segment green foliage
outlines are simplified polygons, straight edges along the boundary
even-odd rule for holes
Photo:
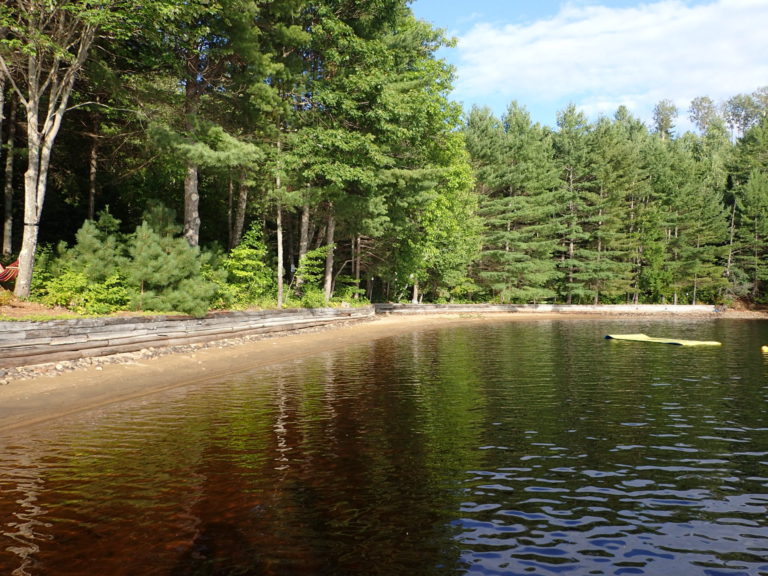
[[[77,232],[75,245],[71,248],[60,245],[55,256],[50,250],[44,249],[38,252],[36,282],[33,286],[34,293],[44,304],[65,307],[82,314],[107,314],[127,307],[129,299],[122,272],[125,262],[123,239],[117,231],[120,223],[106,210],[101,213],[97,222],[87,220]]]
[[[199,120],[196,130],[191,134],[183,134],[164,124],[154,123],[150,125],[149,134],[155,144],[166,153],[177,159],[183,159],[201,166],[212,167],[232,167],[253,166],[264,157],[264,152],[256,145],[240,139],[226,131],[224,127]]]
[[[76,243],[63,259],[70,266],[82,272],[91,283],[105,282],[107,278],[120,274],[125,264],[124,248],[122,244],[124,240],[117,232],[120,223],[110,215],[107,210],[100,214],[98,222],[86,220],[76,235]]]
[[[41,301],[45,304],[51,306],[59,306],[68,307],[77,305],[77,301],[82,293],[87,289],[88,283],[87,276],[83,273],[69,270],[50,280],[41,290],[42,294]]]
[[[478,279],[501,301],[521,302],[546,300],[556,296],[550,285],[557,274],[554,256],[557,252],[558,209],[557,174],[551,139],[544,136],[539,126],[533,125],[527,112],[515,103],[511,103],[502,121],[494,124],[487,119],[483,111],[475,111],[467,126],[467,137],[473,144],[469,151],[474,153],[477,145],[482,148],[483,134],[495,143],[496,154],[492,157],[480,150],[481,157],[486,158],[482,171],[488,179],[482,186],[483,194],[479,210],[484,219],[484,247]]]
[[[308,251],[301,259],[298,267],[295,273],[295,282],[301,286],[301,292],[303,293],[307,291],[309,287],[321,288],[324,279],[325,267],[325,262],[329,251],[334,249],[334,245],[325,245],[313,250]]]
[[[202,277],[201,270],[203,259],[198,248],[190,247],[184,238],[159,235],[145,221],[136,230],[129,240],[127,250],[130,260],[126,266],[125,272],[127,284],[131,293],[131,306],[138,310],[169,311],[177,311],[200,317],[206,313],[215,292],[215,285]]]
[[[336,278],[335,289],[333,301],[336,302],[347,304],[354,302],[360,305],[363,305],[367,303],[364,297],[365,291],[357,286],[356,280],[350,276],[343,275]]]
[[[227,300],[235,307],[245,307],[269,300],[274,300],[274,281],[271,270],[267,265],[267,247],[263,240],[259,227],[255,223],[243,236],[242,240],[223,261],[223,267],[227,274],[226,283],[219,283],[219,297]]]
[[[671,139],[671,111],[665,108],[656,136],[621,108],[613,120],[603,118],[592,124],[571,105],[558,115],[558,128],[554,133],[532,127],[524,111],[514,103],[500,123],[482,111],[474,110],[466,123],[467,140],[479,178],[478,189],[483,195],[480,211],[485,223],[484,247],[477,277],[501,301],[521,301],[551,298],[567,302],[677,302],[718,301],[744,283],[743,267],[748,261],[736,256],[740,248],[728,237],[729,216],[735,226],[736,207],[726,206],[728,179],[725,174],[730,145],[717,118],[708,120],[706,134]],[[761,149],[757,125],[752,132],[748,156]],[[558,166],[558,179],[552,183],[552,165]],[[746,188],[735,188],[740,198],[747,199]],[[741,215],[748,203],[741,201]]]
[[[297,265],[293,288],[302,305],[325,304],[318,296],[331,255],[336,300],[358,300],[363,291],[353,277],[369,282],[375,298],[404,298],[417,284],[425,301],[469,300],[606,302],[717,299],[735,295],[763,299],[768,284],[765,175],[768,171],[767,90],[732,98],[718,110],[708,98],[694,100],[690,114],[702,134],[673,135],[676,111],[668,100],[659,102],[651,129],[620,107],[614,117],[591,122],[572,105],[559,114],[555,129],[534,124],[525,109],[513,101],[500,119],[486,109],[471,110],[462,131],[459,106],[447,100],[454,72],[437,55],[451,41],[412,14],[406,0],[377,0],[372,2],[220,0],[113,2],[109,11],[83,1],[0,3],[0,54],[18,73],[36,49],[48,67],[60,56],[60,72],[69,69],[77,43],[64,45],[54,32],[75,33],[97,29],[90,61],[81,69],[61,137],[66,142],[53,153],[51,187],[61,206],[46,207],[46,241],[75,237],[72,246],[37,250],[32,293],[78,309],[94,311],[126,307],[202,314],[208,305],[238,308],[274,302],[277,258],[275,204],[281,207],[285,270]],[[243,222],[259,222],[229,254],[218,259],[185,245],[173,212],[181,213],[189,165],[195,168],[193,199],[200,201],[201,245],[231,245]],[[114,207],[76,231],[70,215],[86,212],[86,178],[92,150],[97,155],[96,202]],[[21,4],[58,13],[59,28],[35,29],[32,9],[19,18]],[[329,213],[335,217],[334,253],[324,246],[296,263],[298,253],[326,238]],[[308,226],[301,232],[299,213],[310,215]]]
[[[91,314],[108,314],[119,310],[123,310],[129,301],[129,294],[123,279],[119,275],[115,274],[108,277],[101,283],[90,285],[84,295],[84,301],[83,310],[76,311]]]
[[[323,289],[315,286],[307,286],[303,288],[300,299],[300,306],[304,308],[318,308],[327,306]]]
[[[41,298],[41,302],[49,306],[64,307],[80,314],[96,315],[107,314],[124,309],[129,301],[128,292],[122,279],[117,275],[110,276],[100,283],[90,282],[86,273],[72,270],[68,270],[53,278],[46,284],[44,292]]]
[[[152,201],[144,212],[142,219],[147,225],[150,228],[156,232],[161,236],[166,237],[179,236],[182,232],[182,227],[178,224],[175,213],[172,209],[160,202]]]
[[[49,244],[43,244],[38,247],[35,260],[35,272],[32,279],[31,292],[30,297],[33,299],[39,299],[45,292],[47,283],[51,280],[54,274],[54,270],[58,264],[58,260],[56,250]]]
[[[10,304],[14,299],[13,293],[9,290],[3,289],[5,288],[0,287],[0,306],[5,306]]]
[[[739,242],[741,249],[736,257],[744,274],[751,298],[759,301],[764,293],[763,287],[768,280],[768,267],[767,263],[768,249],[768,175],[758,170],[753,170],[747,181],[739,190],[742,224],[739,235]]]
[[[86,221],[76,235],[76,244],[71,248],[60,246],[58,256],[51,255],[50,251],[42,251],[34,294],[45,304],[66,307],[80,313],[93,314],[105,314],[128,308],[166,312],[175,311],[200,316],[207,311],[215,290],[215,283],[205,278],[201,269],[210,257],[201,255],[198,249],[190,247],[184,239],[167,234],[159,234],[145,222],[126,238],[115,232],[119,223],[107,214],[102,214],[98,222]],[[168,214],[162,208],[155,208],[150,214],[157,224],[169,231],[174,228],[167,219]]]

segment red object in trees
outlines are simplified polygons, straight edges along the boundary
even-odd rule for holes
[[[12,263],[5,267],[0,263],[0,282],[8,282],[16,278],[18,274],[19,268],[19,264],[18,259]]]

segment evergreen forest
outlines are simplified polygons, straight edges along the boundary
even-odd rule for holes
[[[3,222],[1,264],[18,271],[0,293],[91,314],[128,310],[175,311],[198,315],[217,308],[347,305],[377,301],[419,302],[761,304],[768,298],[768,86],[718,102],[700,95],[683,111],[668,99],[658,103],[648,124],[622,106],[612,115],[590,120],[572,104],[559,112],[552,127],[533,122],[523,103],[511,102],[501,118],[486,108],[465,109],[450,99],[454,70],[436,54],[454,41],[414,16],[406,0],[11,0],[0,4],[0,178]],[[675,127],[684,115],[695,129],[681,133]]]

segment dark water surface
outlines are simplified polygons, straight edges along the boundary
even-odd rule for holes
[[[544,320],[442,328],[364,343],[353,348],[242,375],[229,381],[192,386],[0,437],[0,575],[440,575],[444,574],[703,575],[768,575],[768,359],[759,350],[768,340],[768,322],[735,320],[681,321]],[[602,340],[608,332],[645,332],[652,335],[723,341],[722,348],[692,348]]]

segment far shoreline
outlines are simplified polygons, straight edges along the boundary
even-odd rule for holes
[[[150,350],[54,365],[42,365],[19,371],[0,388],[0,432],[9,432],[75,414],[185,386],[221,380],[242,373],[335,350],[343,349],[360,343],[410,332],[457,325],[492,322],[613,320],[618,321],[632,317],[662,320],[696,321],[720,319],[747,320],[767,320],[768,315],[761,312],[728,310],[723,312],[702,314],[629,313],[539,312],[493,313],[486,312],[383,314],[368,319],[329,326],[321,329],[284,333],[263,337],[215,341],[168,350]]]

